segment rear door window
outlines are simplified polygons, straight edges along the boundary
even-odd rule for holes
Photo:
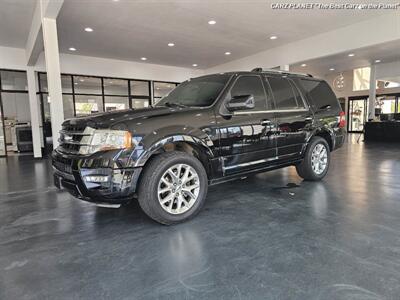
[[[276,109],[280,110],[295,109],[305,109],[304,103],[297,88],[295,86],[288,78],[280,77],[269,77],[267,78],[271,88],[273,96],[274,96]]]
[[[340,109],[339,103],[333,91],[325,81],[321,81],[306,79],[299,79],[300,83],[303,88],[307,94],[308,98],[311,102],[310,104],[314,110],[325,109],[329,108],[329,106],[333,109]]]
[[[261,111],[266,109],[266,96],[264,88],[260,77],[252,75],[250,76],[240,76],[234,84],[230,92],[230,97],[232,98],[236,96],[253,95],[255,103],[255,110]]]

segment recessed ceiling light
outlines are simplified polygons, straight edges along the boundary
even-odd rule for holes
[[[80,82],[84,82],[84,79],[80,79]]]
[[[148,59],[145,57],[141,57],[141,61],[142,60],[144,61]]]
[[[277,39],[277,36],[271,36],[270,39],[273,40]]]
[[[69,50],[72,51],[76,51],[76,48],[72,47],[70,47]]]
[[[225,52],[225,55],[231,55],[231,52]]]
[[[300,65],[302,66],[300,67],[306,67],[308,65],[304,63]]]
[[[352,57],[356,55],[353,53],[348,54],[349,57]]]
[[[93,32],[93,29],[89,27],[86,27],[84,30],[87,32]]]
[[[192,64],[193,67],[197,67],[199,65],[197,64]]]
[[[208,21],[208,24],[211,25],[215,25],[216,23],[216,21],[215,20],[212,20]]]
[[[380,63],[382,61],[378,59],[374,61],[376,62],[374,63]]]
[[[171,47],[175,46],[175,44],[173,43],[168,43],[168,46]]]
[[[77,85],[79,83],[76,82],[73,84]]]
[[[332,71],[336,70],[333,68],[328,69],[331,71]]]

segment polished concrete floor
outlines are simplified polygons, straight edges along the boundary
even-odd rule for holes
[[[135,203],[117,210],[101,208],[74,199],[66,193],[57,191],[52,184],[50,163],[46,160],[33,160],[28,157],[0,159],[0,299],[255,299],[400,299],[400,145],[365,145],[350,142],[333,154],[331,168],[325,180],[316,183],[304,182],[297,176],[294,168],[279,170],[211,188],[203,211],[190,222],[171,227],[161,226],[148,219]]]

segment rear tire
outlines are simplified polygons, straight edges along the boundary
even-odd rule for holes
[[[145,168],[140,181],[138,196],[139,203],[143,211],[152,219],[162,224],[169,225],[186,221],[196,215],[201,209],[204,204],[208,188],[208,180],[206,172],[200,161],[195,157],[183,152],[167,152],[157,156],[149,162]]]
[[[325,177],[328,171],[330,163],[330,150],[329,146],[327,142],[324,138],[316,136],[311,139],[306,151],[305,156],[302,162],[298,165],[296,165],[296,169],[299,176],[308,181],[318,181]]]

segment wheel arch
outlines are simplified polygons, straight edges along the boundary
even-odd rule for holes
[[[328,142],[329,150],[331,151],[333,150],[335,145],[333,144],[335,143],[334,134],[332,131],[326,128],[321,128],[323,129],[319,129],[313,132],[308,139],[307,144],[308,144],[313,137],[320,137],[326,140],[327,144]]]
[[[180,134],[178,135],[174,135],[162,138],[162,139],[157,141],[151,146],[146,150],[145,150],[136,162],[136,166],[141,167],[145,167],[146,163],[155,156],[161,153],[173,151],[177,151],[184,152],[193,156],[197,158],[201,162],[204,167],[206,171],[207,175],[209,175],[211,171],[211,166],[210,161],[214,156],[210,146],[205,143],[207,142],[203,140],[194,136]]]

